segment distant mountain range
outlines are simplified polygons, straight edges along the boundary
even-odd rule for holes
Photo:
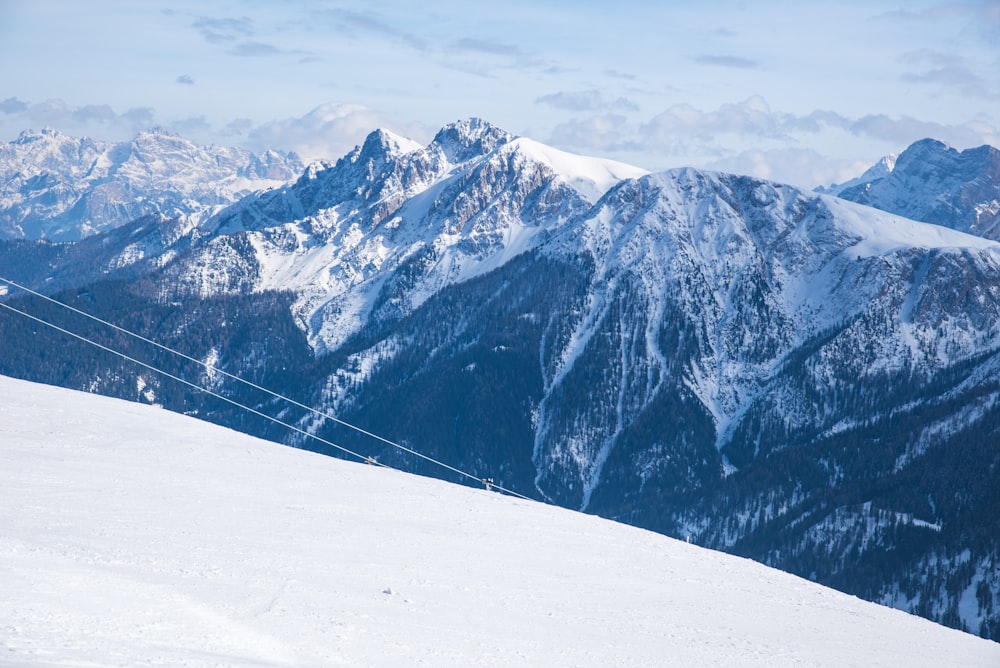
[[[819,191],[911,218],[948,227],[995,240],[1000,239],[1000,149],[986,145],[960,152],[932,139],[924,139],[913,144],[898,156],[887,156],[857,179]]]
[[[40,132],[24,131],[17,140],[0,146],[0,239],[20,239],[77,240],[96,233],[107,231],[145,215],[158,214],[173,217],[211,213],[255,191],[274,187],[298,175],[304,166],[295,155],[270,151],[257,155],[242,149],[215,146],[202,148],[181,137],[159,130],[142,133],[129,142],[111,143],[72,137],[48,128]]]
[[[0,263],[8,277],[59,298],[448,463],[530,495],[750,557],[862,596],[991,638],[1000,636],[1000,365],[1000,244],[991,236],[998,208],[997,150],[987,146],[960,153],[923,140],[851,183],[829,189],[836,197],[743,176],[682,169],[653,174],[619,163],[571,155],[473,119],[447,126],[425,147],[380,130],[336,163],[311,165],[297,180],[244,198],[216,213],[172,217],[162,210],[67,245],[19,239],[0,243]],[[232,407],[42,329],[37,323],[3,314],[1,373],[154,403],[298,446],[325,450]],[[114,345],[323,436],[417,473],[443,475],[432,466],[116,335],[12,289],[8,302]]]

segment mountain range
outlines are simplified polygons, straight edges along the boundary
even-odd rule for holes
[[[171,217],[207,215],[257,190],[275,187],[299,174],[304,166],[296,155],[270,151],[257,155],[243,149],[216,146],[200,147],[179,136],[159,129],[141,133],[129,142],[113,143],[69,136],[53,129],[24,132],[14,141],[0,146],[0,239],[43,239],[67,242],[112,229],[145,215],[159,214]]]
[[[986,145],[960,152],[932,139],[924,139],[913,144],[898,156],[887,156],[859,177],[847,183],[819,190],[827,193],[911,218],[948,227],[994,240],[1000,239],[1000,149]]]
[[[998,207],[997,150],[988,146],[959,153],[931,140],[921,141],[852,182],[817,193],[750,177],[686,169],[655,173],[604,160],[570,155],[473,118],[447,126],[426,147],[380,130],[337,162],[311,164],[297,180],[246,197],[213,214],[183,215],[161,210],[68,244],[20,239],[0,243],[4,276],[210,363],[208,371],[12,289],[5,302],[210,387],[303,430],[409,471],[455,479],[452,473],[212,372],[217,367],[473,474],[534,497],[759,560],[845,591],[987,637],[1000,638],[1000,405],[1000,244],[991,236]],[[36,322],[5,314],[0,323],[5,348],[0,373],[166,406],[268,438],[333,454],[334,450],[56,333],[49,334]]]

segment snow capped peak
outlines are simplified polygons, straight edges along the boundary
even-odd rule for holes
[[[18,137],[12,143],[18,145],[24,145],[48,138],[57,139],[65,138],[66,136],[58,130],[50,127],[44,127],[38,131],[31,129],[21,131]]]
[[[158,153],[163,149],[173,152],[180,150],[196,151],[198,147],[192,142],[179,136],[160,129],[153,129],[140,132],[128,143],[134,157],[138,153],[150,151]]]
[[[460,164],[474,158],[491,152],[497,148],[513,139],[513,135],[481,119],[474,117],[447,125],[438,132],[431,144],[441,149],[451,164]]]
[[[289,165],[302,165],[300,157],[294,152],[282,153],[269,149],[258,155],[251,155],[246,166],[238,169],[238,175],[242,177],[256,177],[276,181],[288,181],[296,175],[289,169]]]
[[[995,175],[1000,164],[1000,150],[989,145],[985,145],[960,151],[938,140],[926,138],[913,143],[894,159],[888,171],[893,173],[900,172],[911,176],[918,175],[928,176],[937,182],[946,179],[961,179],[975,176],[972,172],[988,172]]]
[[[904,172],[920,171],[925,173],[929,171],[953,167],[961,155],[958,151],[935,139],[926,138],[909,145],[898,157],[894,166]]]
[[[336,164],[326,160],[316,160],[307,164],[302,174],[297,181],[301,182],[305,182],[316,179],[319,174],[334,167]]]
[[[913,142],[904,152],[916,153],[917,154],[928,152],[939,153],[944,152],[958,154],[959,152],[951,147],[946,143],[936,139],[927,137]]]
[[[620,162],[568,153],[524,137],[519,137],[510,141],[508,146],[531,160],[547,165],[590,203],[594,203],[610,189],[623,180],[639,178],[649,173],[647,170]]]
[[[936,224],[994,239],[1000,238],[1000,149],[987,145],[960,151],[934,139],[922,139],[909,146],[896,159],[889,155],[858,178],[843,184],[818,191],[913,219]]]
[[[894,170],[899,154],[888,154],[866,170],[859,176],[839,184],[835,183],[828,186],[822,186],[815,188],[815,192],[837,196],[853,188],[861,187],[866,188],[872,183],[887,176]]]
[[[122,225],[144,215],[161,213],[169,217],[211,213],[256,190],[278,186],[294,177],[302,167],[298,157],[271,152],[259,157],[245,149],[214,146],[205,148],[160,127],[141,132],[128,142],[108,143],[66,135],[47,127],[40,132],[24,131],[17,140],[0,146],[0,237],[48,238],[54,240],[73,240]]]
[[[994,180],[994,191],[1000,171],[1000,149],[987,145],[959,151],[939,141],[932,139],[924,139],[914,143],[901,153],[895,162],[892,172],[925,179],[932,183],[959,182],[973,181],[982,176]]]
[[[162,126],[154,126],[141,131],[137,134],[137,139],[141,138],[156,137],[163,137],[180,138],[180,135]]]
[[[889,154],[884,156],[876,163],[862,174],[860,180],[871,181],[880,178],[890,173],[894,170],[897,159],[899,154]]]
[[[376,156],[384,157],[396,157],[422,148],[418,143],[384,129],[376,129],[368,135],[360,149],[360,156],[368,158]]]
[[[343,342],[377,307],[389,275],[401,270],[391,308],[403,314],[443,287],[482,274],[540,243],[552,230],[585,211],[616,183],[648,173],[644,170],[613,161],[574,155],[513,135],[475,117],[443,127],[425,148],[380,129],[333,166],[312,165],[294,185],[241,201],[204,224],[207,234],[250,233],[255,253],[254,265],[262,269],[252,279],[260,289],[294,289],[304,293],[295,316],[309,328],[310,337],[318,349],[331,349]],[[295,245],[288,244],[288,230],[295,230]]]

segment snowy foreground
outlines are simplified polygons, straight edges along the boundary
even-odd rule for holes
[[[156,409],[0,377],[0,666],[879,666],[1000,666],[1000,646],[900,612],[867,603],[760,565],[594,517],[359,464],[346,463],[262,441]]]

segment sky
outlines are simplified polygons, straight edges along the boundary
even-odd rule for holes
[[[174,0],[162,3],[127,0],[0,0],[0,141],[14,140],[22,130],[46,127],[108,141],[123,141],[143,129],[162,127],[198,142],[297,152],[305,159],[337,159],[378,126],[426,143],[445,124],[474,115],[515,133],[573,152],[616,159],[652,170],[686,166],[737,172],[810,187],[848,180],[881,158],[927,136],[961,149],[1000,142],[1000,1],[986,0],[962,2],[869,0],[826,2],[621,0],[617,3],[559,0],[510,0],[500,3],[303,0]]]

